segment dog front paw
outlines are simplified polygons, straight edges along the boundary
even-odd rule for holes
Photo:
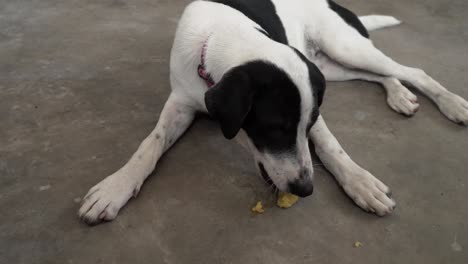
[[[78,213],[79,217],[86,223],[90,225],[96,225],[103,221],[110,221],[116,218],[117,215],[120,210],[132,196],[136,196],[140,188],[141,184],[136,184],[127,176],[118,172],[108,177],[90,189],[83,201]]]
[[[468,103],[466,100],[459,96],[450,92],[447,92],[438,97],[437,102],[438,106],[442,113],[449,119],[456,123],[467,126],[468,124]]]
[[[347,181],[342,186],[344,190],[355,203],[365,211],[374,213],[380,216],[384,216],[392,213],[396,207],[396,203],[391,197],[390,189],[384,184],[367,171],[359,167],[347,173]]]

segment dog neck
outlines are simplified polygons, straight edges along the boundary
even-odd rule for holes
[[[198,73],[199,77],[203,79],[205,82],[208,88],[214,87],[215,83],[209,72],[207,71],[206,66],[206,61],[205,61],[207,49],[207,45],[209,38],[208,36],[208,38],[203,44],[201,50],[200,60],[200,64],[198,66]]]
[[[282,57],[284,51],[291,52],[289,48],[285,49],[286,46],[272,40],[254,28],[249,32],[243,32],[236,35],[234,31],[229,36],[223,35],[212,34],[207,37],[200,48],[200,53],[198,69],[198,74],[206,83],[208,87],[212,87],[216,83],[220,81],[224,74],[233,68],[242,65],[251,61],[260,60],[270,62],[275,62]]]

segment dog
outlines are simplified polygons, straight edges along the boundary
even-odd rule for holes
[[[136,196],[146,178],[154,169],[159,159],[189,127],[198,112],[206,113],[219,122],[222,133],[226,139],[235,139],[250,151],[261,176],[270,184],[280,190],[304,197],[313,194],[313,169],[308,140],[314,144],[317,155],[351,199],[364,210],[382,216],[392,213],[396,206],[387,186],[352,160],[329,130],[319,110],[325,91],[325,81],[344,81],[357,79],[380,83],[386,89],[388,105],[397,112],[409,116],[415,114],[419,107],[416,96],[401,83],[413,86],[432,99],[447,119],[468,126],[468,102],[449,91],[422,70],[401,65],[385,55],[375,47],[369,37],[368,31],[400,24],[398,20],[389,16],[372,15],[360,17],[331,0],[199,0],[188,4],[180,20],[171,53],[170,70],[171,93],[163,109],[156,127],[141,144],[136,152],[123,167],[90,189],[83,201],[78,213],[82,220],[91,225],[115,219],[119,211],[132,196]]]

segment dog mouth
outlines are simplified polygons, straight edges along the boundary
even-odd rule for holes
[[[268,185],[272,187],[274,191],[276,191],[278,190],[277,186],[276,186],[271,178],[266,171],[263,164],[262,163],[258,163],[258,166],[260,170],[261,175],[264,180]]]

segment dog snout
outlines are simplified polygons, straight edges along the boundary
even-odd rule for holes
[[[294,180],[294,181],[289,182],[289,192],[300,197],[305,197],[310,196],[313,192],[314,186],[313,188],[313,183],[312,178],[309,172],[304,170],[300,173],[300,174],[299,178]]]

